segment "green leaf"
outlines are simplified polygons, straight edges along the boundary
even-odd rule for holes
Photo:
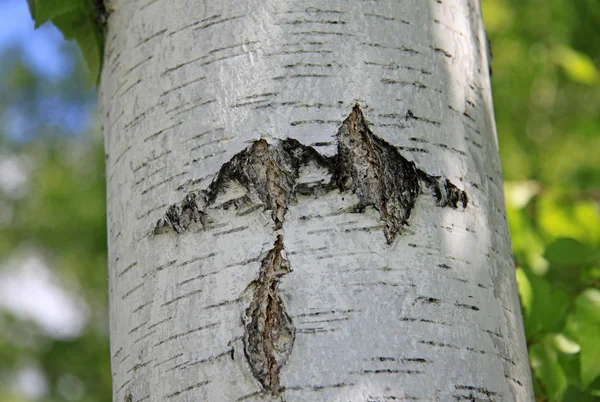
[[[567,378],[569,385],[574,386],[581,389],[580,372],[580,353],[572,354],[558,353],[558,360],[561,367]]]
[[[37,28],[44,23],[58,16],[78,10],[81,12],[85,12],[86,6],[86,2],[83,0],[29,0],[31,14],[35,21],[35,28]]]
[[[600,255],[598,250],[571,238],[559,238],[548,246],[544,254],[544,258],[550,263],[550,267],[547,273],[547,279],[556,287],[562,288],[568,291],[580,291],[591,285],[596,276],[590,263],[596,261]]]
[[[568,237],[576,239],[587,244],[600,244],[600,214],[598,210],[597,202],[593,200],[578,200],[569,202],[565,199],[565,195],[559,191],[545,195],[538,200],[537,209],[538,213],[537,216],[538,230],[540,229],[547,235],[553,238]],[[561,144],[563,148],[567,146],[566,144]],[[583,162],[578,161],[579,165]]]
[[[486,1],[482,1],[483,15],[486,29],[493,31],[501,30],[502,28],[510,25],[514,19],[514,11],[507,3],[496,1]]]
[[[598,402],[600,399],[592,394],[587,393],[580,390],[574,387],[569,387],[564,393],[562,398],[562,402]]]
[[[593,261],[597,256],[597,250],[572,238],[560,238],[547,246],[544,256],[551,264],[564,266],[581,265]]]
[[[90,86],[96,84],[99,80],[102,65],[103,35],[96,22],[94,14],[83,14],[79,10],[72,12],[63,14],[52,19],[56,26],[60,29],[66,39],[75,39],[80,47],[90,73]]]
[[[600,397],[600,377],[598,377],[590,384],[589,384],[586,390],[588,392],[592,395],[597,396],[595,397]]]
[[[90,86],[99,83],[102,62],[104,43],[104,33],[102,29],[98,24],[96,20],[96,12],[94,8],[92,0],[28,0],[31,14],[35,21],[36,28],[50,19],[67,40],[74,40],[78,43],[89,70],[90,76]]]
[[[561,331],[565,321],[567,309],[569,305],[569,296],[564,292],[560,290],[553,290],[547,280],[523,269],[521,274],[517,271],[520,294],[524,308],[524,321],[528,342],[532,342],[537,340],[543,335],[548,333]]]
[[[567,378],[558,361],[557,354],[553,348],[539,344],[535,344],[529,349],[530,355],[531,365],[535,375],[538,378],[543,382],[547,397],[551,401],[556,401],[560,399],[567,387]]]
[[[586,387],[592,383],[600,374],[600,346],[600,291],[595,289],[589,289],[577,296],[575,300],[575,310],[569,317],[567,327],[571,337],[576,339],[581,348],[580,355],[580,364],[581,380],[582,386]]]

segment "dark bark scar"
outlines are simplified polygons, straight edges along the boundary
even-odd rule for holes
[[[276,396],[281,392],[279,373],[291,354],[296,332],[278,290],[280,279],[292,270],[285,252],[283,229],[286,212],[297,194],[313,193],[317,196],[332,191],[353,192],[360,201],[352,210],[360,212],[370,205],[377,210],[384,225],[384,233],[388,244],[392,243],[409,221],[417,199],[424,189],[431,191],[439,207],[467,208],[468,196],[445,177],[431,175],[416,167],[415,163],[402,156],[397,148],[372,133],[367,124],[360,107],[356,104],[335,135],[337,142],[337,154],[329,158],[322,156],[313,148],[290,138],[271,144],[263,139],[254,142],[248,147],[235,155],[221,167],[208,189],[188,194],[181,202],[170,206],[154,227],[154,235],[171,230],[181,234],[194,225],[203,229],[210,220],[210,208],[228,208],[230,204],[247,203],[248,199],[231,200],[219,206],[215,204],[219,195],[225,193],[233,183],[243,186],[249,194],[254,193],[270,213],[276,238],[272,248],[262,260],[259,276],[252,284],[253,294],[252,301],[245,311],[244,351],[253,375],[261,385],[264,391]],[[330,173],[332,181],[308,188],[297,183],[301,167],[314,163]]]

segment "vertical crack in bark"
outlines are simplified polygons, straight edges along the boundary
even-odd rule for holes
[[[260,199],[271,211],[271,216],[278,235],[273,247],[262,261],[259,277],[255,283],[254,294],[250,306],[246,309],[245,352],[253,374],[263,387],[274,395],[279,394],[279,372],[291,353],[295,331],[278,291],[278,285],[281,277],[290,271],[290,264],[285,256],[284,243],[282,231],[285,213],[293,196],[294,188],[298,175],[298,166],[290,150],[280,146],[271,146],[264,140],[259,140],[246,150],[233,157],[228,166],[224,166],[223,175],[211,185],[212,194],[216,194],[225,180],[236,180],[248,190],[253,189],[257,192]],[[209,202],[213,201],[214,197],[209,197]]]
[[[384,232],[388,243],[392,243],[402,227],[407,225],[417,198],[424,187],[431,190],[439,207],[466,208],[468,201],[467,194],[444,177],[430,175],[416,167],[415,163],[404,158],[395,147],[371,132],[357,104],[336,133],[337,154],[330,158],[323,157],[313,148],[290,138],[270,144],[262,138],[234,156],[223,165],[207,190],[188,194],[182,202],[170,206],[154,228],[154,233],[158,234],[170,229],[183,234],[194,222],[203,228],[210,219],[210,208],[226,208],[242,199],[249,200],[252,193],[271,213],[276,239],[273,246],[261,263],[259,276],[253,283],[253,297],[245,312],[245,353],[253,375],[267,392],[277,396],[280,391],[280,372],[290,356],[294,342],[295,330],[278,290],[280,279],[292,270],[285,253],[283,229],[285,214],[296,193],[318,197],[337,188],[342,192],[351,191],[357,195],[360,203],[353,209],[360,212],[369,205],[378,210],[385,227]],[[333,180],[305,186],[297,183],[301,168],[310,164],[329,172]],[[217,206],[217,197],[229,190],[233,182],[244,187],[247,193],[241,198],[227,201]]]
[[[245,352],[254,377],[261,383],[264,389],[269,391],[274,395],[278,395],[280,387],[279,373],[291,353],[295,335],[295,329],[278,293],[278,287],[279,279],[290,271],[290,264],[286,257],[283,242],[283,236],[279,235],[273,247],[262,262],[260,277],[256,282],[253,299],[246,311],[247,322],[244,340],[245,344]]]

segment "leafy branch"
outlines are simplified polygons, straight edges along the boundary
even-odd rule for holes
[[[90,85],[98,84],[102,66],[105,30],[102,22],[105,18],[105,9],[101,0],[27,0],[31,14],[37,28],[50,20],[62,33],[66,40],[75,40],[78,44],[88,67]]]

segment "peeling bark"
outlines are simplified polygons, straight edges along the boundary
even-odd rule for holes
[[[240,198],[229,200],[220,206],[226,207],[251,200],[248,194],[255,195],[270,212],[277,238],[273,247],[262,261],[259,277],[253,285],[254,295],[245,315],[245,354],[253,375],[265,390],[276,396],[280,393],[279,374],[292,351],[295,329],[278,292],[279,279],[291,270],[290,263],[285,256],[283,226],[287,209],[294,198],[299,171],[304,166],[313,163],[330,171],[333,180],[299,191],[304,194],[334,191],[336,187],[342,192],[348,191],[355,194],[361,202],[352,209],[361,213],[369,205],[379,211],[388,244],[392,243],[402,228],[407,225],[416,200],[422,191],[421,184],[431,189],[439,207],[467,208],[468,195],[445,178],[428,174],[416,167],[415,163],[404,158],[396,148],[372,133],[364,119],[360,106],[356,104],[337,132],[337,155],[330,158],[323,157],[313,148],[290,138],[272,145],[263,139],[256,141],[224,164],[207,190],[188,194],[181,203],[170,206],[162,219],[157,222],[153,233],[158,234],[170,228],[181,234],[195,222],[203,228],[209,218],[207,208],[215,206],[219,195],[227,192],[232,183],[239,183],[248,193]]]
[[[239,182],[248,192],[255,191],[259,198],[272,213],[272,217],[276,230],[281,229],[285,212],[292,198],[295,182],[298,175],[298,167],[293,155],[281,146],[275,146],[268,144],[266,140],[262,139],[255,142],[248,148],[239,153],[223,166],[215,181],[210,186],[207,197],[208,203],[213,204],[220,192],[226,191],[227,183],[234,181]]]
[[[360,211],[370,204],[379,211],[381,219],[385,222],[385,233],[388,243],[392,243],[402,227],[407,225],[417,198],[421,192],[420,181],[433,190],[439,206],[457,208],[456,198],[460,199],[463,208],[467,206],[468,199],[466,193],[460,190],[447,179],[429,175],[416,167],[414,163],[404,158],[396,148],[373,134],[367,125],[360,107],[356,105],[349,116],[343,123],[336,135],[338,142],[338,154],[335,162],[336,172],[336,181],[341,189],[353,191],[361,200]]]
[[[190,193],[181,203],[170,206],[163,219],[159,220],[155,227],[155,233],[161,233],[170,228],[181,234],[193,222],[205,224],[206,208],[214,205],[219,194],[226,192],[231,182],[240,183],[249,193],[254,193],[271,213],[275,231],[282,228],[285,212],[292,201],[297,190],[301,193],[325,193],[338,188],[341,192],[348,191],[356,194],[361,202],[352,209],[361,213],[367,206],[372,206],[378,211],[385,226],[384,230],[388,243],[392,243],[401,229],[407,225],[417,198],[425,188],[432,191],[439,207],[466,208],[468,203],[468,195],[445,177],[429,175],[403,156],[394,146],[373,134],[366,123],[360,107],[357,103],[349,115],[342,123],[335,136],[337,140],[337,154],[329,158],[322,156],[312,147],[304,145],[294,139],[287,139],[272,145],[262,138],[236,155],[222,167],[206,192]],[[332,180],[310,188],[296,188],[300,167],[313,163],[331,172]]]
[[[259,279],[255,282],[254,298],[246,311],[245,354],[254,376],[262,385],[264,389],[275,395],[279,395],[279,373],[291,353],[295,334],[295,329],[290,318],[287,314],[282,300],[277,291],[279,278],[290,271],[290,264],[286,257],[283,242],[283,236],[279,234],[273,248],[263,260]]]

